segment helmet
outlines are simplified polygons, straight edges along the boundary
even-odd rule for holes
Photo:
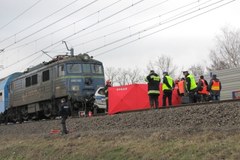
[[[167,71],[163,71],[163,75],[167,75],[169,73]]]

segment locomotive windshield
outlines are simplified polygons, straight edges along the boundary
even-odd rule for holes
[[[103,69],[102,65],[98,64],[67,64],[67,72],[70,73],[88,73],[103,74]]]
[[[82,69],[81,64],[68,64],[67,67],[67,72],[70,73],[82,73]]]

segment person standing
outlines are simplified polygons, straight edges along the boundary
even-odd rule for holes
[[[207,101],[207,96],[209,95],[208,88],[208,82],[205,80],[203,75],[201,75],[199,80],[198,83],[198,88],[197,86],[198,90],[198,100],[199,102],[203,102]]]
[[[61,99],[60,110],[61,121],[62,127],[62,134],[68,134],[68,131],[66,125],[66,121],[69,115],[70,117],[71,113],[69,105],[66,101],[65,98],[63,98]]]
[[[166,107],[166,99],[168,99],[168,105],[171,106],[172,104],[172,91],[174,87],[174,82],[172,78],[172,76],[171,78],[168,74],[168,72],[163,72],[163,82],[162,86],[163,94],[163,100],[162,98],[163,103],[163,107]]]
[[[149,74],[145,79],[145,80],[148,84],[148,93],[150,104],[150,108],[154,108],[158,109],[159,105],[158,96],[159,98],[160,93],[159,86],[161,79],[159,75],[154,72],[154,70],[151,70]]]
[[[185,78],[181,78],[181,79],[178,83],[178,91],[180,96],[184,96],[186,91],[186,89]]]
[[[211,99],[214,101],[219,101],[220,99],[220,94],[222,87],[220,80],[218,79],[216,74],[213,74],[212,78],[209,83],[208,90],[210,91]]]
[[[185,79],[186,83],[186,88],[189,98],[189,103],[194,103],[196,102],[197,86],[194,76],[187,71],[183,71],[183,73],[185,77],[186,81]]]
[[[109,87],[112,87],[111,81],[109,80],[107,80],[104,88],[105,93],[106,107],[106,111],[108,114],[108,106],[109,108],[108,103],[108,94],[109,96],[108,91]]]

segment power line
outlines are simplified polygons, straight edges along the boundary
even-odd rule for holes
[[[22,45],[18,46],[14,48],[8,49],[9,50],[7,51],[12,50],[25,46],[26,46],[30,44],[40,40],[47,37],[48,36],[49,36],[58,32],[71,26],[71,25],[75,25],[75,24],[80,22],[81,21],[94,15],[99,13],[108,8],[120,2],[121,1],[123,0],[117,0],[119,1],[114,1],[116,2],[112,3],[109,5],[99,10],[84,17],[74,22],[69,25],[67,25],[63,27],[62,27],[59,29],[55,31],[50,33],[38,38],[39,39],[36,39],[32,41],[26,43]]]
[[[72,12],[69,14],[61,18],[46,26],[26,36],[17,41],[16,41],[13,43],[5,47],[4,48],[5,51],[7,47],[8,48],[28,38],[36,34],[37,33],[38,33],[43,30],[53,25],[66,18],[80,11],[93,4],[97,2],[99,0],[95,0],[78,9],[73,12]]]
[[[164,24],[169,23],[178,19],[189,15],[199,11],[202,9],[204,9],[211,6],[216,5],[216,4],[221,2],[225,0],[221,0],[219,1],[218,1],[209,5],[203,7],[193,11],[187,13],[179,16],[178,14],[178,17],[176,16],[174,16],[170,18],[169,19],[159,23],[153,25],[140,31],[138,31],[132,34],[119,39],[111,42],[107,44],[101,46],[86,52],[87,53],[89,53],[103,48],[108,46],[119,42],[129,38],[140,34],[146,32]]]
[[[171,25],[161,29],[153,32],[142,37],[139,37],[133,40],[126,43],[120,45],[116,47],[115,47],[103,52],[101,52],[95,55],[94,57],[97,57],[105,54],[112,51],[122,47],[128,45],[141,39],[143,39],[150,36],[155,34],[159,32],[175,26],[179,24],[183,23],[197,17],[207,13],[214,10],[224,6],[233,2],[237,0],[233,0],[229,2],[227,2],[214,8],[208,10],[204,12],[198,14],[189,18],[183,20]]]
[[[0,26],[0,30],[4,29],[6,27],[14,21],[18,19],[20,17],[31,9],[35,6],[41,1],[43,0],[38,0],[38,1],[25,10],[17,16],[15,17],[6,24],[1,27]]]
[[[65,9],[71,5],[72,5],[78,1],[80,0],[76,0],[63,7],[59,9],[47,16],[28,26],[14,34],[0,41],[0,43],[4,42],[10,39],[11,38],[12,38],[21,33],[29,29],[43,21],[48,19],[50,17]]]
[[[111,23],[101,27],[97,29],[87,33],[80,36],[82,38],[84,36],[86,36],[93,33],[101,30],[113,25],[123,21],[131,17],[135,16],[148,10],[153,9],[153,8],[158,6],[170,0],[165,0],[165,1],[158,3],[152,6],[138,12],[126,17],[119,20],[117,20]],[[77,38],[72,39],[68,40],[71,41],[79,38],[78,36]]]
[[[97,37],[93,39],[83,42],[79,44],[74,45],[74,47],[75,47],[87,44],[94,41],[104,38],[106,38],[106,37],[120,32],[126,30],[137,26],[142,24],[153,20],[161,17],[171,13],[175,12],[179,10],[190,6],[196,3],[197,2],[192,2],[194,3],[190,3],[186,5],[184,5],[182,6],[172,10],[164,13],[160,15],[156,16],[150,18],[135,24],[121,29],[115,31],[102,36]],[[210,1],[207,1],[197,6],[192,7],[191,9],[187,10],[188,11],[193,9],[197,7],[201,7],[199,6],[202,5],[211,1],[213,0],[208,0]],[[179,14],[181,14],[185,12],[187,11],[185,11],[181,13]],[[173,18],[176,16],[171,17]]]
[[[111,15],[104,18],[95,23],[94,23],[83,29],[79,30],[76,32],[64,38],[64,40],[65,40],[71,37],[76,35],[77,34],[78,34],[83,31],[92,27],[98,24],[115,16],[118,14],[119,14],[126,10],[139,4],[145,0],[140,0],[136,2],[127,7],[120,10],[116,12]],[[18,63],[27,59],[41,52],[42,50],[46,51],[45,50],[57,44],[62,42],[62,40],[61,40],[59,41],[58,41],[48,46],[43,49],[41,49],[41,51],[37,51],[30,55],[22,58],[23,59],[20,59],[14,63],[11,64],[5,67],[6,68],[8,68],[16,64],[17,63]]]

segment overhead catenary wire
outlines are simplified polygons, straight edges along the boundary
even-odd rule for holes
[[[57,10],[52,13],[49,15],[45,17],[30,25],[17,32],[12,35],[7,37],[0,41],[0,43],[4,42],[12,38],[25,31],[35,26],[43,21],[47,20],[47,19],[63,10],[72,5],[78,1],[80,0],[74,0],[74,1]]]
[[[120,2],[121,1],[123,0],[118,0],[114,2],[109,5],[108,5],[105,7],[104,7],[101,9],[86,16],[74,22],[69,25],[67,25],[63,27],[61,27],[61,28],[54,31],[38,38],[32,41],[25,43],[14,48],[13,48],[7,49],[9,50],[7,51],[12,50],[25,46],[26,46],[42,39],[47,37],[48,36],[49,36],[69,27],[76,24],[77,23],[81,22],[81,21],[90,17],[101,12],[106,9]]]
[[[168,29],[177,25],[185,22],[202,15],[219,8],[229,4],[237,0],[232,0],[228,2],[227,2],[216,7],[210,9],[204,12],[198,14],[191,17],[178,22],[173,24],[166,27],[153,32],[141,37],[139,37],[126,43],[120,45],[105,51],[99,53],[92,56],[96,57],[106,54],[112,51],[125,46],[140,40],[141,39],[143,39],[153,35],[164,30]]]
[[[92,34],[96,32],[106,28],[113,25],[123,21],[131,17],[135,16],[148,10],[153,9],[153,8],[163,4],[164,3],[170,0],[165,0],[165,1],[157,3],[158,4],[155,4],[150,7],[144,9],[131,15],[130,15],[119,20],[117,20],[109,24],[103,26],[97,29],[82,35],[79,37],[73,38],[75,39],[71,39],[68,41],[71,41],[77,39],[81,37],[82,38],[84,36],[88,36],[86,35]]]
[[[76,32],[64,38],[65,39],[67,39],[74,36],[79,33],[80,33],[85,30],[90,28],[96,25],[113,17],[123,12],[128,9],[137,5],[144,1],[145,0],[140,0],[136,2],[118,11],[117,11],[114,13],[100,20],[99,21],[92,24],[88,26],[83,29],[79,30]],[[53,46],[62,42],[62,40],[60,40],[44,48],[39,51],[37,51],[30,55],[22,58],[17,61],[16,62],[9,65],[4,68],[6,69],[8,68],[11,67],[17,63],[21,63],[20,62],[25,60],[39,53],[41,53],[42,50],[44,50],[44,51],[48,49]]]
[[[132,28],[147,22],[151,21],[155,19],[157,19],[165,15],[169,14],[173,12],[175,12],[186,7],[188,7],[194,4],[195,3],[189,3],[191,4],[184,5],[175,9],[174,9],[170,11],[168,11],[164,13],[150,18],[137,23],[127,27],[123,28],[120,29],[102,36],[96,37],[93,39],[91,39],[87,41],[83,42],[79,44],[74,45],[74,47],[76,47],[87,44],[94,41],[104,38],[106,38],[106,37],[120,32],[126,30],[130,28]],[[177,14],[179,15],[183,14],[183,13],[193,9],[195,8],[199,8],[200,6],[209,2],[213,0],[208,0],[210,1],[207,1],[191,8],[192,9],[189,9],[179,14],[179,13]],[[171,17],[173,18],[177,16],[177,15],[175,16]]]
[[[0,30],[4,29],[6,27],[16,20],[30,10],[35,6],[43,0],[39,0],[36,2],[28,8],[12,19],[7,23],[4,25],[0,27]]]
[[[60,42],[56,42],[56,43],[49,46],[42,50],[45,50],[53,46],[58,43]],[[29,57],[26,57],[16,62],[17,63],[18,63],[26,59],[27,58]],[[30,55],[30,57],[33,55],[37,54],[38,52],[33,53],[35,54]],[[74,35],[74,34],[67,37],[68,38]],[[5,67],[7,68],[13,65],[12,63],[12,65]],[[114,15],[113,13],[112,17]],[[79,33],[81,31],[80,29]],[[112,41],[112,43],[113,43],[113,42]],[[14,62],[14,64],[15,64],[15,63]]]
[[[84,9],[93,4],[97,2],[99,0],[95,0],[78,9],[63,17],[51,23],[44,27],[43,27],[40,29],[20,39],[3,48],[3,50],[5,50],[10,47],[30,37],[38,33],[51,26],[57,23],[70,16]]]
[[[206,8],[210,7],[219,3],[223,2],[225,0],[221,0],[216,2],[215,2],[209,5],[205,6],[201,8],[197,8],[197,9],[188,13],[178,16],[174,16],[162,22],[158,23],[155,24],[149,27],[143,29],[127,36],[121,38],[104,45],[98,47],[93,49],[86,52],[84,53],[90,53],[103,48],[119,42],[129,38],[140,34],[146,32],[155,28],[164,24],[166,24],[178,19],[189,15],[199,11]]]

